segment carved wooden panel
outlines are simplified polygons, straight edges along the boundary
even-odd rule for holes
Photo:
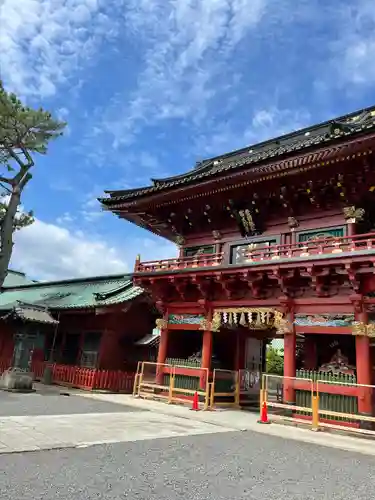
[[[316,229],[308,231],[305,231],[297,233],[297,241],[302,242],[311,241],[317,239],[331,238],[344,237],[345,235],[345,229],[344,225],[339,227],[335,227]]]

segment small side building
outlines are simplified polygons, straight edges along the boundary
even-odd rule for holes
[[[134,373],[138,360],[154,360],[159,339],[158,333],[152,334],[158,314],[149,297],[142,288],[133,285],[132,276],[122,274],[89,278],[47,282],[37,282],[28,280],[24,274],[10,270],[0,294],[0,371],[6,369],[16,361],[31,368],[48,362],[61,365],[102,370],[118,370]]]

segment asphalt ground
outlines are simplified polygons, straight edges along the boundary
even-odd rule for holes
[[[68,396],[60,395],[60,391],[55,390],[36,393],[24,394],[0,391],[0,417],[9,416],[26,416],[49,415],[63,415],[93,413],[114,413],[133,412],[138,409],[129,406],[89,399],[73,395]]]
[[[214,434],[190,437],[159,439],[85,448],[34,452],[0,456],[0,498],[4,500],[10,499],[77,500],[95,499],[118,500],[122,499],[147,500],[237,500],[242,499],[253,500],[369,500],[374,497],[375,485],[375,458],[357,454],[249,432],[231,432],[223,434]]]

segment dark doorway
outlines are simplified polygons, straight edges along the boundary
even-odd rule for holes
[[[63,355],[63,364],[73,365],[77,364],[80,351],[81,341],[81,334],[66,334],[65,345]]]

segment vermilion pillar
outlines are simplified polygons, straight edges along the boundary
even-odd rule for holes
[[[357,383],[361,385],[371,385],[372,380],[371,367],[371,357],[369,337],[366,335],[358,335],[356,338],[356,361]],[[358,399],[358,410],[360,414],[368,415],[372,415],[372,388],[361,387],[359,390],[360,392]],[[357,314],[356,320],[367,325],[368,321],[368,317],[367,312],[362,312]]]
[[[167,327],[161,329],[157,360],[158,365],[164,365],[166,361],[167,357],[168,337],[169,332]],[[164,366],[157,366],[157,384],[163,384]]]
[[[292,330],[284,335],[284,377],[289,377],[284,379],[283,388],[283,399],[284,403],[289,404],[295,404],[296,401],[294,385],[294,381],[290,379],[296,377],[296,336],[293,325]]]
[[[200,384],[201,388],[205,388],[207,371],[210,372],[211,368],[212,351],[213,341],[213,335],[211,330],[206,330],[203,332],[202,355],[201,368],[205,369],[200,378]]]
[[[165,364],[167,356],[168,338],[168,333],[169,333],[167,328],[161,330],[160,337],[160,341],[158,350],[157,363],[160,364]]]
[[[356,336],[356,354],[357,376],[357,383],[361,385],[371,385],[371,368],[370,351],[369,338],[366,336]],[[372,388],[360,388],[360,395],[358,399],[358,413],[370,415],[372,414]]]
[[[347,235],[350,237],[355,235],[356,233],[356,223],[351,221],[347,223]]]

